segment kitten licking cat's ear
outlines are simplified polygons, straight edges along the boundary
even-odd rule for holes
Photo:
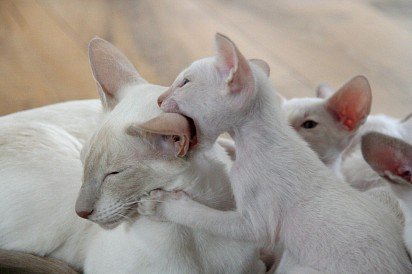
[[[267,75],[260,69],[247,61],[232,41],[224,35],[215,34],[216,56],[196,61],[179,75],[160,104],[162,109],[168,112],[177,112],[193,119],[198,130],[199,142],[214,141],[222,132],[228,132],[236,143],[236,158],[230,173],[230,179],[236,203],[236,210],[217,210],[191,199],[189,195],[172,193],[160,190],[151,193],[148,201],[142,200],[148,214],[224,237],[252,242],[265,247],[284,247],[277,272],[282,273],[369,273],[412,273],[412,265],[405,251],[400,233],[400,226],[384,207],[364,194],[339,181],[288,125]],[[357,77],[344,86],[341,91],[326,100],[324,110],[332,113],[330,118],[343,131],[353,132],[361,125],[370,108],[358,108],[358,103],[370,102],[370,89],[365,77]],[[350,104],[340,103],[342,94],[348,97]],[[315,123],[305,123],[308,127]],[[156,205],[153,200],[161,201]],[[355,101],[356,96],[362,97]]]

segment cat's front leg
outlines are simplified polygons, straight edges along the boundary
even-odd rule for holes
[[[167,220],[199,230],[203,230],[216,235],[243,241],[258,241],[251,223],[238,212],[232,211],[220,211],[201,204],[193,200],[183,191],[168,192],[161,190],[156,190],[151,192],[147,198],[141,200],[139,207],[140,214],[148,216],[157,220]]]

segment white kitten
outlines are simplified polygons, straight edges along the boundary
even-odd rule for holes
[[[319,87],[317,91],[318,98],[296,98],[289,100],[284,100],[282,107],[286,114],[290,124],[320,157],[320,159],[338,175],[340,176],[340,169],[342,152],[346,149],[357,132],[359,128],[365,121],[370,111],[372,98],[370,85],[365,77],[361,76],[357,76],[349,81],[336,92],[324,85]]]
[[[271,84],[259,66],[246,60],[229,39],[221,35],[216,35],[217,56],[196,61],[179,75],[168,91],[158,99],[164,111],[181,113],[193,119],[196,126],[199,148],[208,143],[213,143],[221,132],[228,131],[236,142],[236,160],[231,170],[230,177],[238,211],[220,211],[194,201],[182,192],[172,193],[159,190],[151,192],[151,199],[159,199],[164,202],[156,204],[151,201],[144,203],[140,208],[145,213],[227,237],[273,246],[277,242],[286,248],[277,272],[298,271],[302,273],[317,271],[332,273],[408,273],[412,271],[412,266],[403,245],[400,226],[383,206],[345,184],[337,184],[332,173],[317,157],[289,126],[281,111]]]
[[[404,237],[407,248],[410,254],[412,254],[412,145],[405,142],[399,139],[376,132],[371,132],[362,137],[362,152],[366,161],[367,161],[374,170],[388,182],[394,194],[398,197],[405,216],[405,220]]]

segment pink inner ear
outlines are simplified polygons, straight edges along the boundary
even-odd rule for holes
[[[362,152],[365,159],[375,171],[382,175],[388,172],[402,178],[408,182],[412,183],[411,173],[412,171],[412,146],[396,138],[377,133],[372,133],[365,135],[362,141]]]
[[[372,96],[368,81],[363,76],[357,76],[347,83],[328,99],[327,104],[327,109],[335,115],[337,119],[347,130],[352,131],[358,128],[366,119],[370,112]]]
[[[137,126],[139,130],[149,133],[167,136],[169,136],[175,151],[175,156],[185,156],[188,152],[191,139],[191,130],[190,125],[187,118],[179,114],[175,113],[163,113],[157,117]]]
[[[225,36],[220,34],[216,34],[216,42],[217,56],[216,65],[223,77],[227,77],[226,81],[231,92],[237,93],[244,90],[250,93],[254,87],[254,78],[250,67],[248,62],[236,47],[234,43],[230,39]]]

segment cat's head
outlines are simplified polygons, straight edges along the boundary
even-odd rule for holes
[[[242,115],[239,115],[240,112],[245,111],[256,92],[257,78],[261,77],[266,79],[269,74],[269,67],[263,60],[246,60],[231,40],[220,34],[216,34],[215,38],[216,54],[214,57],[205,58],[194,62],[188,68],[181,72],[169,89],[159,97],[159,104],[164,111],[180,113],[194,120],[196,127],[198,137],[204,139],[201,141],[210,140],[214,140],[221,133],[232,127]]]
[[[177,114],[165,114],[157,107],[157,98],[166,88],[148,83],[141,77],[128,59],[116,48],[108,42],[99,38],[94,38],[89,45],[89,57],[92,70],[106,115],[100,127],[82,150],[82,161],[84,166],[83,183],[76,204],[76,211],[79,216],[86,218],[107,228],[115,227],[126,218],[136,215],[139,198],[155,188],[174,188],[172,184],[178,182],[181,175],[189,168],[188,153],[189,143],[191,139],[191,126],[188,120],[184,116]]]
[[[365,77],[361,76],[356,76],[340,88],[337,92],[326,86],[319,86],[317,93],[318,98],[297,98],[283,101],[282,108],[286,113],[290,124],[311,147],[319,156],[324,163],[328,165],[333,163],[347,146],[360,127],[366,120],[370,112],[372,98],[370,85]]]
[[[391,184],[392,188],[399,197],[402,197],[405,191],[412,193],[412,145],[400,139],[376,132],[370,132],[362,137],[361,148],[363,156],[366,161],[379,175],[387,180]]]

